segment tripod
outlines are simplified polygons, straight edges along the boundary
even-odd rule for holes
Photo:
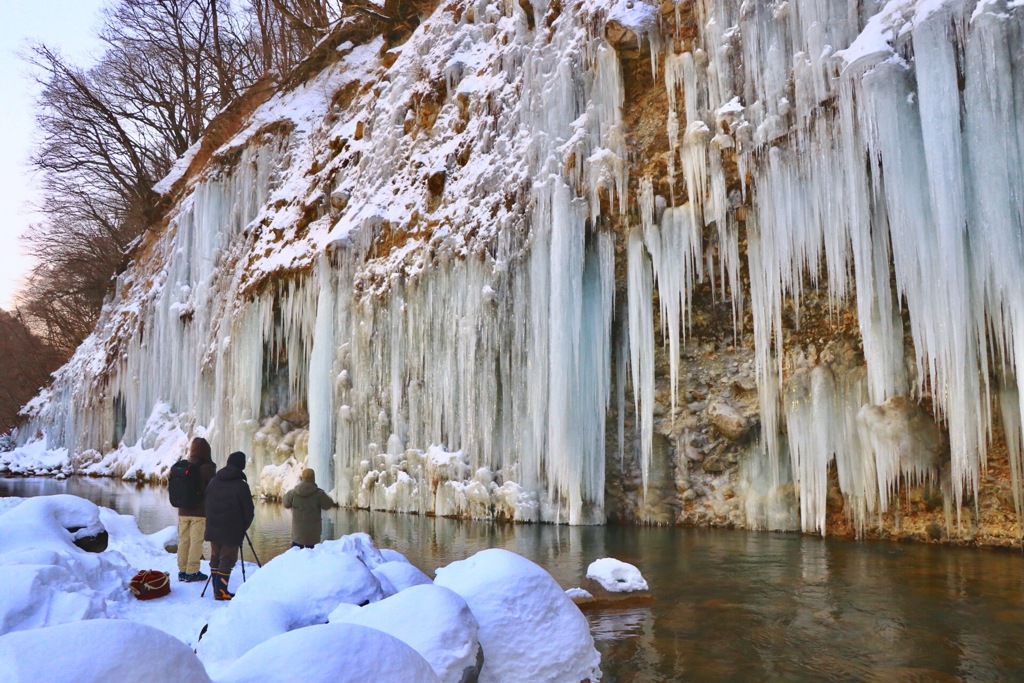
[[[246,531],[245,534],[245,539],[248,543],[253,556],[258,566],[262,569],[262,565],[255,550],[251,540]],[[244,544],[239,545],[239,555],[242,567],[243,583],[246,579],[245,573],[244,550]],[[200,597],[204,597],[207,589],[211,581],[213,572],[213,568],[211,567],[210,575],[208,576]]]

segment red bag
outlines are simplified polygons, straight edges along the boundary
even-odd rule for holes
[[[132,578],[129,584],[130,589],[137,599],[142,600],[148,600],[160,597],[170,593],[170,579],[168,573],[156,570],[141,570]]]

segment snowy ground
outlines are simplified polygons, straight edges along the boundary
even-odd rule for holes
[[[141,534],[133,519],[69,494],[25,499],[0,498],[0,667],[5,681],[196,681],[463,681],[478,672],[479,681],[597,681],[600,677],[599,656],[583,615],[545,570],[515,553],[492,548],[438,570],[435,582],[395,551],[377,549],[367,534],[353,534],[308,550],[290,550],[260,568],[251,563],[231,574],[231,589],[238,593],[232,602],[214,602],[211,591],[202,599],[203,584],[176,582],[176,559],[163,548],[177,539],[173,527],[151,535]],[[128,590],[128,581],[140,569],[159,569],[172,574],[171,594],[151,601],[137,601]],[[81,550],[73,541],[103,530],[109,532],[109,548],[97,554]]]

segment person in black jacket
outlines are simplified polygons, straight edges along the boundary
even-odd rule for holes
[[[178,507],[179,520],[178,525],[179,541],[177,555],[179,581],[189,582],[206,581],[209,577],[200,571],[200,562],[202,557],[206,523],[205,500],[195,508]],[[210,445],[205,438],[197,437],[191,441],[188,461],[193,464],[199,464],[200,492],[205,496],[206,489],[216,473],[216,465],[212,462]]]
[[[229,455],[226,466],[218,471],[207,487],[206,494],[206,526],[205,539],[211,543],[211,558],[210,562],[214,593],[215,600],[230,600],[234,595],[228,591],[229,576],[237,559],[246,532],[254,518],[254,504],[244,471],[246,455],[237,450]]]

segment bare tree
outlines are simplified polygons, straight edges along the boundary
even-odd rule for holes
[[[401,12],[415,12],[416,3],[387,0],[383,7],[368,0],[233,0],[144,0],[116,0],[105,12],[105,24],[100,36],[105,49],[99,61],[89,69],[78,68],[46,45],[37,45],[28,54],[43,87],[36,111],[40,140],[32,161],[42,177],[44,222],[34,226],[23,237],[39,259],[20,297],[25,319],[62,353],[69,354],[91,329],[114,275],[126,265],[126,249],[157,217],[158,198],[152,188],[177,158],[198,141],[216,113],[267,72],[287,73],[339,24],[361,13],[363,23],[372,26],[406,21]]]
[[[50,374],[62,361],[62,356],[31,332],[19,313],[0,310],[0,434],[18,425],[20,408],[42,387],[48,383]]]
[[[126,248],[153,220],[158,197],[151,188],[170,168],[172,162],[198,140],[217,111],[260,75],[252,35],[243,15],[233,10],[228,0],[123,0],[108,9],[101,37],[106,49],[98,63],[90,69],[77,68],[44,44],[35,46],[29,56],[43,87],[36,113],[41,139],[32,160],[42,177],[44,223],[33,226],[23,237],[39,258],[20,299],[25,315],[53,346],[68,354],[88,332],[99,311],[113,275],[124,265]]]

